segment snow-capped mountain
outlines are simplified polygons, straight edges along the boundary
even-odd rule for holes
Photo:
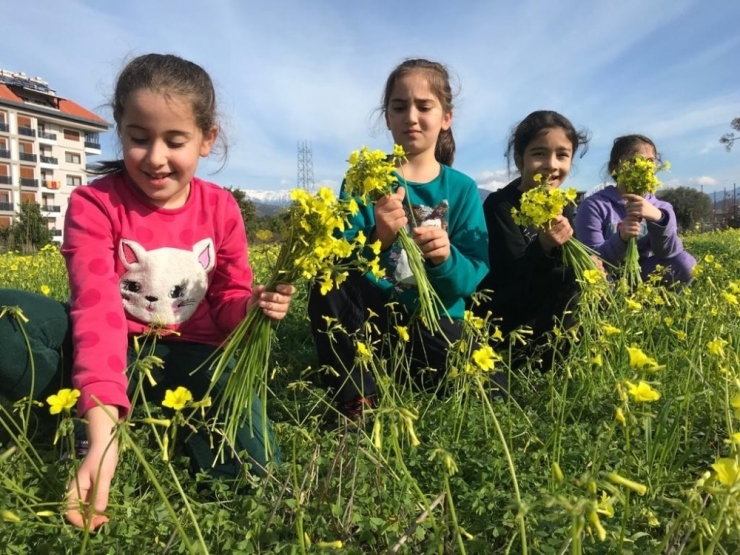
[[[253,190],[245,189],[244,192],[247,197],[254,202],[258,203],[282,206],[290,204],[290,190]]]

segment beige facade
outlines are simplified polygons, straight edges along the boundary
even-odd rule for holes
[[[91,162],[90,157],[101,154],[99,134],[109,129],[109,124],[101,118],[68,100],[60,98],[40,79],[28,79],[23,75],[0,70],[0,227],[10,227],[23,201],[38,202],[56,241],[61,243],[64,218],[70,194],[76,187],[87,183],[86,166]]]

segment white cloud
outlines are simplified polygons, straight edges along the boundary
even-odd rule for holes
[[[713,186],[718,184],[719,182],[718,180],[710,176],[702,176],[692,179],[691,181],[700,185],[709,186]]]
[[[493,191],[502,188],[509,182],[507,170],[501,169],[496,170],[485,170],[479,173],[475,180],[479,188]]]

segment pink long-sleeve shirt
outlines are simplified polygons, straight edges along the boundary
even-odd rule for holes
[[[124,174],[113,174],[76,189],[71,195],[65,222],[65,236],[62,251],[66,261],[71,287],[71,313],[74,349],[73,386],[81,391],[77,412],[82,415],[97,404],[93,396],[102,404],[118,406],[121,418],[130,410],[126,377],[128,337],[145,332],[152,325],[175,331],[168,339],[220,345],[244,317],[251,293],[253,274],[248,262],[245,228],[238,205],[230,193],[216,185],[194,177],[186,204],[176,210],[152,206]]]

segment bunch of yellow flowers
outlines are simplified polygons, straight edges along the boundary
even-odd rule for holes
[[[398,186],[404,184],[404,180],[395,172],[397,165],[405,159],[405,153],[402,146],[395,144],[393,152],[390,156],[381,150],[370,151],[366,146],[351,153],[348,161],[350,166],[345,175],[344,182],[344,190],[348,196],[366,205],[394,192]],[[430,282],[426,272],[424,256],[420,248],[413,240],[407,228],[403,228],[399,231],[397,239],[402,249],[406,252],[410,268],[416,280],[419,304],[418,313],[423,324],[434,333],[441,332],[439,321],[442,313],[446,313],[444,306]],[[413,226],[413,211],[409,209],[407,213]],[[373,273],[379,277],[385,272],[381,269],[380,275],[372,268]],[[410,204],[409,196],[406,196],[406,202]]]
[[[523,193],[520,203],[520,209],[512,208],[511,212],[513,220],[517,225],[536,228],[540,230],[548,229],[552,220],[561,215],[565,207],[575,203],[577,192],[571,188],[564,190],[549,187],[549,179],[543,179],[542,174],[536,174],[533,179],[538,185]],[[570,238],[562,247],[563,263],[573,269],[577,280],[585,285],[594,285],[600,283],[596,276],[602,274],[596,262],[596,252],[574,238]]]
[[[405,155],[403,148],[399,145],[395,145],[393,154],[389,156],[382,150],[371,150],[364,146],[359,150],[352,152],[348,160],[350,167],[345,175],[345,192],[351,197],[358,197],[365,205],[370,201],[375,201],[385,195],[393,193],[397,179],[393,174],[399,160],[403,159]]]
[[[662,184],[656,176],[656,172],[670,169],[670,162],[657,164],[653,161],[638,155],[631,159],[622,161],[620,165],[613,175],[617,183],[628,193],[643,196],[649,193],[654,193]],[[628,242],[627,249],[625,256],[624,277],[629,285],[633,287],[642,281],[636,237],[631,237]]]
[[[292,205],[290,209],[287,236],[281,247],[271,276],[265,285],[268,291],[274,291],[278,284],[293,284],[302,279],[313,280],[320,277],[321,290],[324,294],[346,278],[351,268],[379,271],[377,257],[368,262],[363,256],[366,239],[360,235],[351,243],[340,234],[348,226],[348,218],[359,210],[356,200],[339,200],[332,190],[324,187],[314,194],[304,190],[295,190],[291,192]],[[216,384],[227,369],[232,358],[235,362],[220,398],[216,422],[223,422],[224,445],[236,445],[236,434],[251,414],[252,392],[257,390],[262,404],[263,422],[267,422],[266,416],[268,372],[273,330],[271,322],[258,305],[254,304],[229,338],[228,344],[213,371],[212,384]],[[375,254],[379,253],[380,243],[370,246]]]
[[[612,174],[618,184],[624,187],[627,193],[643,196],[649,193],[654,194],[662,184],[655,174],[659,171],[670,170],[670,162],[657,164],[653,161],[637,155],[634,159],[622,161],[619,168]]]
[[[540,229],[545,229],[553,219],[561,215],[565,207],[575,203],[577,193],[575,189],[571,188],[564,190],[557,188],[549,188],[547,181],[543,182],[541,173],[534,176],[537,186],[523,193],[519,210],[512,208],[512,216],[516,224],[527,227],[531,226]]]

